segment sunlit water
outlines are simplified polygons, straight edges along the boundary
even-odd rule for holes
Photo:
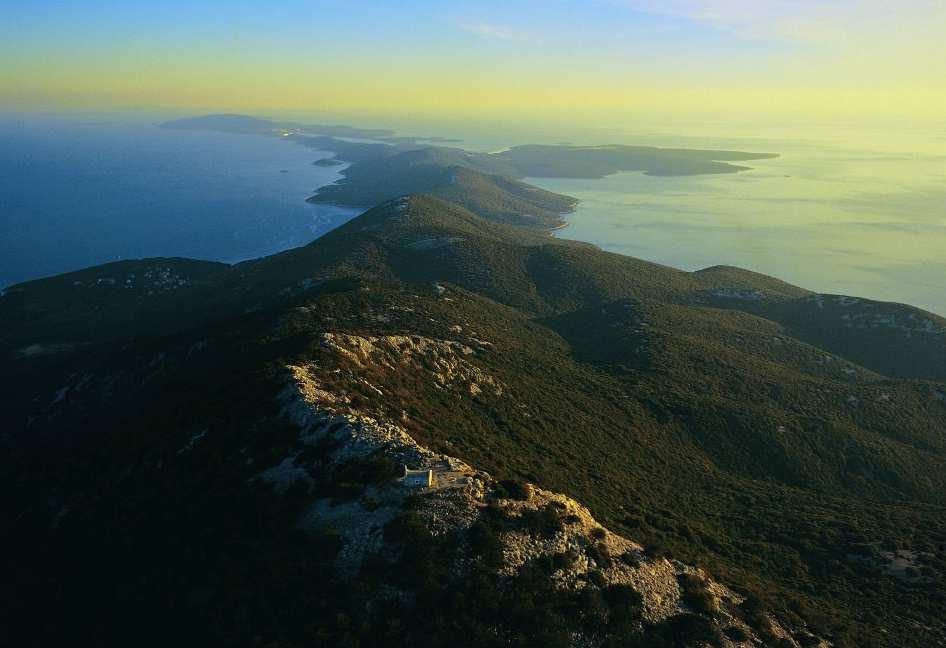
[[[739,174],[684,177],[653,177],[627,172],[597,180],[527,179],[535,184],[582,200],[558,236],[595,243],[605,249],[690,270],[719,264],[734,265],[771,275],[813,290],[910,303],[946,315],[946,131],[918,127],[911,131],[784,128],[763,138],[752,125],[692,126],[627,130],[617,127],[550,128],[533,131],[523,127],[417,124],[399,129],[461,138],[463,147],[488,151],[521,143],[617,143],[777,152],[780,158],[746,163],[753,169]],[[324,155],[271,137],[168,131],[141,124],[81,124],[60,122],[0,120],[0,286],[117,259],[167,254],[235,262],[304,244],[352,217],[360,211],[303,202],[318,187],[337,180],[339,168],[312,167],[311,162]]]
[[[638,173],[623,173],[598,180],[527,179],[536,185],[582,199],[575,213],[567,216],[569,226],[557,232],[560,237],[591,242],[605,249],[689,270],[720,264],[738,266],[771,275],[813,290],[909,303],[946,315],[946,140],[933,137],[917,143],[913,151],[905,144],[857,148],[830,141],[820,142],[701,140],[704,148],[728,147],[781,153],[778,159],[749,162],[753,170],[737,174],[684,177],[651,177]],[[665,137],[665,144],[682,144]]]
[[[0,286],[116,260],[157,256],[179,256],[232,262],[268,254],[307,243],[357,214],[359,210],[305,203],[315,189],[339,179],[339,167],[314,167],[311,162],[327,155],[271,137],[167,130],[148,124],[122,123],[79,123],[74,121],[0,118]]]

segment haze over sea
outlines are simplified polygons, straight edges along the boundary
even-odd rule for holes
[[[770,139],[718,135],[698,138],[669,134],[612,134],[607,141],[701,148],[729,148],[780,153],[779,158],[747,162],[751,170],[738,174],[683,177],[652,177],[637,173],[622,173],[600,180],[527,179],[536,185],[582,199],[575,213],[567,217],[570,225],[556,235],[594,243],[601,248],[690,270],[716,265],[734,265],[770,275],[818,292],[861,296],[886,301],[905,302],[946,316],[946,138],[943,131],[873,130],[811,129]]]
[[[904,128],[846,129],[809,127],[777,130],[731,125],[696,125],[638,128],[549,127],[545,129],[455,124],[400,124],[398,130],[461,138],[460,146],[486,151],[520,143],[613,143],[779,152],[779,158],[746,163],[753,169],[740,174],[684,177],[653,177],[627,172],[599,180],[526,179],[538,186],[578,197],[582,202],[558,236],[587,241],[613,251],[690,270],[716,265],[735,265],[774,276],[810,289],[908,303],[946,315],[946,132]],[[117,259],[159,255],[237,261],[301,245],[351,218],[359,211],[304,203],[317,187],[337,180],[339,168],[319,168],[310,164],[323,154],[270,137],[162,130],[143,123],[79,123],[55,120],[0,120],[0,286]]]
[[[82,122],[59,119],[0,118],[0,286],[116,260],[156,256],[179,256],[233,262],[258,257],[305,244],[355,215],[358,210],[305,203],[317,187],[336,181],[340,167],[324,168],[311,165],[314,160],[329,155],[263,136],[167,130],[142,122]]]
[[[636,172],[589,180],[526,178],[532,184],[579,198],[582,202],[555,236],[594,243],[604,249],[692,271],[714,265],[733,265],[770,275],[811,290],[906,303],[946,316],[946,124],[895,122],[834,123],[734,117],[724,120],[628,118],[626,127],[612,119],[581,127],[565,124],[506,127],[499,124],[470,126],[442,125],[435,133],[463,139],[463,146],[487,150],[528,143],[623,144],[778,153],[778,158],[740,163],[752,170],[734,174],[681,177],[652,177]]]

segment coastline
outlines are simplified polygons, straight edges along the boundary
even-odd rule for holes
[[[942,188],[932,187],[915,194],[894,190],[889,181],[879,181],[874,176],[891,168],[892,161],[864,156],[840,165],[848,156],[829,147],[809,147],[756,163],[747,173],[667,178],[624,173],[599,180],[528,178],[543,189],[579,197],[580,203],[568,217],[569,228],[555,229],[555,236],[590,243],[603,249],[691,271],[721,264],[745,268],[824,293],[856,295],[875,300],[911,304],[936,314],[946,314],[946,294],[942,289],[942,276],[946,269],[940,250],[946,245],[946,230],[935,226],[938,208],[933,196],[946,196]],[[929,172],[935,161],[914,160],[911,164],[917,175]],[[859,178],[872,178],[869,187]]]
[[[723,264],[746,268],[829,294],[855,294],[878,300],[914,304],[934,313],[946,311],[935,263],[890,266],[881,249],[833,250],[827,228],[846,226],[869,234],[876,225],[866,217],[853,224],[819,214],[843,210],[845,197],[820,196],[838,183],[827,184],[821,174],[834,173],[837,166],[831,149],[809,146],[774,156],[757,154],[757,164],[749,172],[668,176],[629,171],[598,178],[521,176],[521,182],[575,200],[574,205],[543,230],[550,236],[581,241],[617,253],[691,271]],[[114,260],[160,256],[179,256],[232,263],[264,256],[310,243],[368,207],[340,199],[340,190],[320,198],[328,188],[344,187],[349,199],[363,189],[348,182],[349,172],[372,146],[408,150],[452,151],[477,156],[458,148],[404,145],[405,139],[416,143],[416,138],[365,139],[359,145],[346,139],[305,134],[192,132],[187,136],[231,148],[236,134],[262,134],[271,139],[290,140],[310,150],[299,153],[300,166],[286,164],[284,159],[265,167],[234,169],[231,163],[217,175],[225,176],[252,171],[248,177],[265,177],[258,183],[242,183],[216,197],[238,218],[224,221],[218,204],[210,213],[217,222],[206,224],[207,195],[188,197],[183,205],[166,201],[160,217],[190,210],[196,215],[177,227],[149,225],[149,219],[159,219],[144,212],[142,235],[127,238],[119,248],[102,245],[109,238],[102,234],[87,246],[93,252],[65,259],[43,251],[49,239],[21,239],[30,233],[6,236],[4,287]],[[273,181],[271,171],[301,167],[324,170],[323,182],[298,187],[295,199],[280,190],[260,191],[260,187],[289,186],[301,174],[280,172],[281,181]],[[168,192],[153,194],[154,182],[137,192],[126,191],[127,204],[116,212],[139,215],[142,196],[156,196],[156,206]],[[934,235],[918,246],[914,231],[905,225],[890,233],[903,245],[921,252],[938,240]],[[73,196],[71,202],[98,206],[101,197],[122,189],[121,181],[102,188],[93,196]],[[816,216],[810,224],[778,218],[789,209]],[[178,185],[185,188],[208,183],[182,168]],[[875,272],[854,261],[872,252],[883,272]],[[89,134],[129,127],[121,125],[80,126]],[[67,233],[67,237],[80,243],[96,230]],[[553,215],[520,205],[516,213]],[[287,220],[286,214],[295,210],[305,222]],[[754,243],[751,249],[740,242],[751,234]],[[247,188],[254,190],[246,199],[236,200]],[[872,158],[862,155],[855,162],[868,164]],[[80,187],[68,178],[57,184]],[[173,239],[166,230],[178,230],[181,235]],[[265,195],[275,196],[275,205],[265,201]],[[70,226],[83,227],[82,216]],[[325,145],[339,143],[338,151]],[[214,155],[226,156],[211,146]]]
[[[6,205],[0,217],[0,286],[5,287],[115,261],[156,257],[181,257],[230,263],[268,255],[303,245],[359,213],[356,209],[306,204],[313,188],[337,182],[341,167],[321,168],[312,165],[312,151],[282,147],[270,138],[244,138],[224,133],[173,132],[142,123],[89,124],[66,120],[15,123],[2,132],[8,145],[0,155],[0,168],[5,172],[0,187]],[[62,159],[96,159],[95,168],[63,164]],[[38,193],[27,188],[51,185],[63,190]]]

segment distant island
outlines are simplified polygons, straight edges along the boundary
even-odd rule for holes
[[[1,427],[9,510],[4,593],[17,618],[39,609],[44,621],[72,614],[73,625],[51,623],[62,636],[101,632],[100,609],[119,619],[173,619],[206,645],[248,645],[234,631],[263,639],[251,645],[413,645],[829,648],[939,645],[946,576],[946,319],[910,306],[812,291],[729,265],[687,272],[548,235],[576,200],[526,184],[530,175],[596,177],[630,169],[657,175],[739,172],[734,163],[768,154],[620,146],[520,146],[498,153],[291,132],[290,138],[347,163],[342,179],[310,200],[374,206],[303,247],[232,265],[184,258],[125,260],[12,286],[0,295]],[[226,118],[212,124],[288,136],[250,119]],[[399,641],[406,627],[419,641]]]
[[[546,234],[575,200],[472,167],[496,160],[513,168],[516,155],[490,157],[428,147],[356,164],[344,191],[359,201],[424,185],[424,191],[384,201],[303,247],[234,265],[180,258],[127,260],[12,286],[0,298],[0,380],[5,384],[0,419],[10,514],[6,568],[29,586],[5,591],[15,610],[48,610],[50,582],[64,589],[52,602],[52,615],[79,610],[82,630],[100,622],[89,610],[115,610],[121,619],[158,613],[206,633],[205,645],[230,644],[234,626],[262,637],[298,636],[299,645],[376,645],[374,628],[417,628],[429,646],[449,645],[457,637],[513,637],[513,641],[457,642],[476,646],[570,646],[580,631],[595,646],[934,647],[938,628],[900,628],[860,611],[878,605],[901,618],[941,619],[946,558],[939,549],[946,535],[946,319],[908,306],[815,292],[725,265],[689,273]],[[835,643],[834,638],[877,636],[889,627],[896,644]],[[280,605],[295,596],[282,613],[241,616],[261,600]]]
[[[237,114],[221,114],[174,120],[159,125],[163,128],[190,130],[212,130],[221,132],[267,134],[288,137],[313,148],[334,151],[336,160],[358,164],[386,160],[392,168],[404,164],[417,165],[417,151],[423,151],[424,162],[445,166],[461,166],[482,172],[513,177],[600,178],[619,172],[639,171],[656,176],[677,176],[742,172],[750,168],[730,163],[775,158],[778,154],[720,150],[665,148],[608,144],[604,145],[520,145],[495,153],[482,153],[437,145],[456,141],[447,138],[395,136],[393,131],[382,129],[366,129],[342,125],[303,124],[292,122],[281,122]],[[411,151],[416,155],[403,158],[397,156]]]
[[[248,133],[285,135],[299,132],[340,137],[363,138],[387,138],[396,135],[393,131],[385,129],[364,129],[341,125],[305,124],[287,121],[277,121],[237,114],[213,114],[179,119],[158,124],[162,128],[184,130],[205,130],[232,133]]]
[[[332,157],[315,160],[315,166],[332,167],[348,163],[339,182],[321,188],[308,202],[359,207],[367,207],[408,194],[424,193],[454,202],[494,220],[513,225],[552,230],[565,226],[562,215],[573,210],[578,199],[543,190],[522,181],[526,178],[601,178],[620,172],[639,172],[654,176],[678,176],[739,173],[750,168],[733,162],[774,158],[775,154],[720,150],[682,149],[619,145],[520,145],[495,153],[472,152],[461,148],[430,144],[448,139],[403,137],[382,129],[364,129],[347,126],[305,125],[231,114],[207,116],[176,120],[161,125],[165,128],[214,130],[222,132],[264,134],[285,137],[313,149],[332,152]]]

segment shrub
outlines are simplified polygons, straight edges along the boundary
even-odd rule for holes
[[[713,615],[719,612],[719,601],[715,595],[708,590],[685,591],[683,597],[683,601],[692,609],[697,612],[709,615]]]
[[[736,642],[747,641],[750,637],[749,633],[737,626],[730,626],[724,630],[724,634],[731,640]]]
[[[604,588],[607,584],[607,580],[603,573],[599,570],[594,570],[588,573],[588,579],[590,583],[599,588]]]
[[[672,559],[672,554],[668,548],[656,543],[648,543],[645,548],[645,554],[646,554],[654,559],[659,559],[664,558],[669,560]]]
[[[739,605],[744,614],[746,622],[758,633],[763,640],[769,641],[775,639],[771,627],[771,623],[767,616],[767,612],[772,608],[769,602],[754,594],[751,594]]]
[[[535,511],[523,512],[521,519],[522,524],[532,532],[545,535],[553,535],[563,529],[564,525],[562,512],[559,508],[549,505]]]
[[[599,589],[585,587],[578,594],[577,605],[582,617],[592,626],[596,626],[605,622],[609,614],[609,609]]]
[[[430,533],[423,518],[415,512],[409,511],[388,522],[384,528],[384,537],[385,541],[398,544],[413,545],[426,542],[431,538]]]
[[[709,581],[700,573],[687,573],[679,576],[678,580],[683,591],[683,602],[696,612],[711,615],[719,613],[719,599],[709,590]]]
[[[574,565],[578,559],[579,555],[578,551],[573,548],[571,548],[564,552],[558,553],[552,556],[553,565],[555,569],[567,569]]]
[[[643,597],[630,585],[616,584],[609,586],[601,592],[610,609],[609,625],[614,632],[625,634],[639,624],[643,615]]]
[[[364,484],[357,482],[338,482],[331,485],[327,492],[334,500],[347,501],[358,499],[366,488]]]
[[[516,480],[501,480],[496,484],[495,491],[497,497],[504,499],[510,499],[522,501],[528,501],[532,495],[532,486],[525,482]]]
[[[749,594],[740,604],[739,606],[748,617],[756,617],[764,613],[770,606],[767,601],[754,594]]]
[[[644,525],[644,520],[638,515],[630,515],[622,518],[622,524],[626,527],[631,529],[635,529],[639,528]]]
[[[543,574],[550,575],[556,570],[554,555],[542,554],[534,559],[534,564]]]
[[[333,479],[341,483],[357,483],[367,485],[377,485],[386,483],[400,476],[402,471],[401,466],[388,457],[380,455],[370,457],[354,458],[338,466],[334,472]]]
[[[684,613],[665,620],[662,634],[676,643],[671,645],[686,646],[703,642],[708,643],[713,646],[722,646],[722,635],[712,620],[702,616]]]
[[[604,543],[599,542],[595,544],[591,545],[586,548],[586,554],[597,564],[602,567],[610,567],[613,563],[611,556],[607,547]]]
[[[480,520],[470,528],[468,537],[471,549],[473,553],[481,558],[487,568],[498,568],[502,562],[502,543],[492,526]]]
[[[631,567],[638,567],[641,563],[641,558],[637,552],[632,551],[628,551],[620,555],[619,558],[623,563]]]
[[[795,640],[802,646],[805,647],[818,646],[820,643],[820,639],[810,633],[806,632],[801,632],[794,635]]]
[[[694,590],[705,589],[708,585],[708,580],[705,575],[699,572],[689,572],[678,575],[678,582],[681,588],[685,590]]]
[[[624,584],[614,584],[607,587],[603,594],[606,601],[613,607],[641,607],[643,603],[643,599],[640,593],[631,586]]]

